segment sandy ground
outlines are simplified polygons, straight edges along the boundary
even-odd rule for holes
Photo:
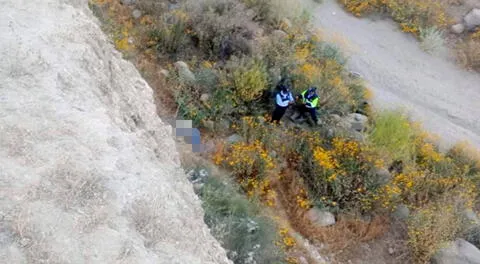
[[[217,241],[211,235],[203,220],[201,205],[182,169],[172,136],[172,128],[157,117],[151,89],[131,63],[125,61],[109,42],[88,8],[86,0],[0,0],[0,178],[0,263],[150,263],[179,264],[231,263]]]
[[[351,51],[349,66],[351,70],[361,73],[368,82],[375,94],[374,103],[377,108],[402,108],[411,114],[414,120],[423,122],[425,129],[440,136],[443,140],[441,146],[447,146],[459,141],[466,140],[480,148],[480,75],[476,73],[471,73],[461,69],[449,58],[440,58],[427,54],[420,49],[418,43],[413,37],[401,32],[396,24],[388,20],[376,20],[365,18],[359,19],[347,13],[337,4],[336,0],[324,0],[323,4],[316,5],[312,12],[314,16],[315,25],[320,27],[336,40],[347,44]]]

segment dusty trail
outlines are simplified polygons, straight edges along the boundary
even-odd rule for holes
[[[333,0],[324,0],[324,4],[313,7],[314,23],[330,34],[340,34],[354,49],[349,62],[351,70],[361,73],[368,82],[375,94],[374,103],[376,107],[386,108],[397,107],[405,108],[415,120],[423,122],[424,126],[427,130],[440,136],[443,140],[442,146],[447,146],[456,142],[465,140],[469,141],[477,147],[480,147],[480,75],[463,70],[447,59],[432,56],[422,51],[414,38],[401,32],[396,24],[388,20],[359,19],[347,13]]]

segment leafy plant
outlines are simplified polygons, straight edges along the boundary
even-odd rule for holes
[[[278,239],[274,224],[267,218],[261,215],[258,206],[254,203],[248,200],[238,193],[231,183],[225,184],[214,178],[209,178],[199,193],[205,213],[205,222],[210,227],[212,234],[222,245],[227,250],[229,258],[236,264],[253,263],[284,263],[284,252],[274,244]]]

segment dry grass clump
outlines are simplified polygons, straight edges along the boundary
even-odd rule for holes
[[[75,166],[70,166],[66,164],[61,166],[48,177],[43,180],[40,190],[43,192],[49,197],[54,199],[66,209],[70,209],[79,207],[86,208],[90,208],[94,206],[103,204],[108,193],[101,176],[96,171],[85,171],[75,169]]]
[[[457,57],[458,61],[462,66],[476,70],[480,70],[480,41],[475,39],[470,39],[458,44],[456,52],[457,52]]]
[[[457,211],[458,207],[450,202],[446,201],[431,204],[415,212],[413,216],[409,219],[408,224],[409,245],[412,252],[415,263],[429,263],[431,257],[443,244],[452,240],[460,229],[461,224],[461,220]]]

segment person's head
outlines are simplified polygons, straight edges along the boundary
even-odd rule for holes
[[[313,96],[316,92],[317,88],[315,87],[310,87],[308,90],[307,94],[310,96]]]
[[[281,85],[281,90],[284,94],[285,93],[289,92],[289,87],[286,85]]]

